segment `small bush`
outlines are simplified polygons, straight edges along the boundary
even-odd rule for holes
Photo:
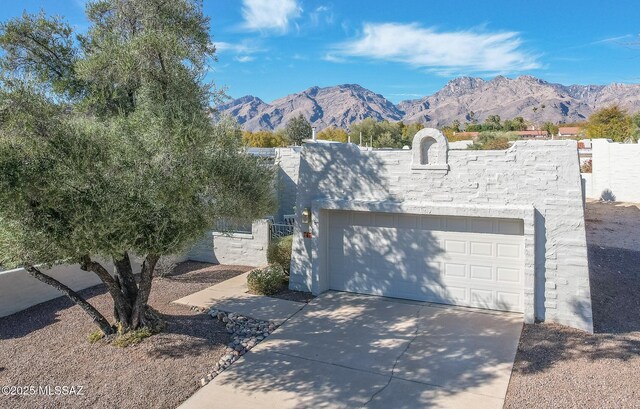
[[[153,335],[153,333],[151,329],[147,327],[144,327],[139,329],[126,332],[122,334],[118,334],[113,341],[113,345],[123,348],[139,344],[143,340]]]
[[[100,330],[99,329],[93,332],[88,335],[88,341],[92,344],[97,342],[104,338],[104,333]]]
[[[171,275],[174,269],[177,265],[178,257],[173,255],[165,255],[160,257],[160,258],[156,264],[154,271],[154,276],[163,278]]]
[[[481,132],[468,149],[473,150],[507,150],[510,146],[510,141],[519,139],[515,134],[507,132]]]
[[[267,252],[267,259],[269,264],[276,264],[281,266],[285,274],[289,275],[292,252],[292,244],[293,236],[291,235],[272,241],[269,245]]]
[[[247,278],[248,289],[253,293],[265,295],[272,295],[278,292],[284,287],[287,277],[280,265],[276,264],[270,264],[269,266],[262,268],[256,269],[250,272]]]
[[[592,173],[592,160],[590,159],[581,164],[580,169],[581,173]]]

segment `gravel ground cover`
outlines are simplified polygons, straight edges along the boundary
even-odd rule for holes
[[[83,386],[82,396],[0,396],[0,408],[55,408],[78,407],[105,408],[174,408],[195,392],[200,385],[200,379],[211,370],[224,354],[231,338],[223,322],[213,319],[208,315],[170,302],[247,271],[249,267],[212,265],[203,263],[187,262],[178,265],[170,278],[155,278],[149,303],[165,317],[168,326],[163,333],[152,336],[136,346],[121,348],[99,343],[91,345],[86,336],[96,328],[84,312],[70,301],[62,297],[0,319],[0,385],[34,386]],[[110,317],[113,305],[103,286],[96,286],[81,293],[102,312]]]
[[[637,206],[592,202],[587,204],[587,235],[589,246],[590,280],[595,334],[590,334],[559,325],[551,324],[525,325],[521,338],[505,403],[506,408],[640,408],[640,251],[633,251],[640,248],[640,229],[636,227],[640,219],[632,218],[638,211]]]

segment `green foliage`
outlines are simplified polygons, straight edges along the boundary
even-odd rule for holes
[[[393,148],[400,149],[404,146],[411,146],[413,138],[418,131],[424,127],[423,125],[418,123],[406,124],[402,122],[377,121],[372,118],[368,118],[352,126],[350,134],[352,142],[360,144],[360,134],[362,134],[362,145],[371,145],[375,148]]]
[[[272,295],[280,291],[286,283],[287,277],[280,265],[276,264],[270,264],[269,266],[252,270],[247,277],[247,283],[250,291],[255,294]]]
[[[496,132],[501,131],[505,132],[516,131],[522,131],[527,129],[528,125],[523,117],[515,117],[515,118],[502,121],[499,115],[489,115],[482,124],[477,123],[474,115],[474,122],[465,124],[465,132]]]
[[[136,345],[140,343],[145,339],[153,335],[152,329],[145,327],[138,329],[129,331],[125,333],[116,335],[112,342],[113,345],[117,347],[124,348]]]
[[[86,255],[109,258],[130,252],[140,255],[178,253],[195,241],[218,219],[231,216],[236,219],[251,220],[272,212],[275,201],[272,185],[273,171],[263,166],[259,159],[242,153],[241,131],[234,121],[223,117],[210,118],[208,104],[220,95],[212,85],[201,82],[214,48],[208,35],[208,22],[197,1],[183,0],[159,3],[153,0],[130,2],[107,0],[89,3],[86,10],[92,27],[74,43],[70,28],[58,19],[27,15],[0,26],[0,44],[5,52],[1,58],[0,123],[0,263],[6,267],[79,260]],[[27,39],[33,36],[48,40],[44,45]],[[45,61],[48,47],[53,57]]]
[[[541,129],[548,132],[550,136],[551,135],[557,135],[559,131],[559,127],[551,122],[545,122],[542,127]]]
[[[601,109],[593,113],[589,118],[586,128],[586,136],[589,138],[606,138],[618,142],[623,142],[630,138],[634,138],[635,125],[631,116],[623,109],[616,105],[610,107]]]
[[[312,128],[309,122],[301,113],[299,116],[289,120],[285,127],[284,132],[285,139],[291,144],[296,145],[301,145],[304,140],[312,138]]]
[[[528,126],[526,122],[523,117],[516,117],[510,120],[505,120],[503,123],[502,130],[505,131],[522,131],[526,130]]]
[[[289,235],[270,242],[267,252],[267,260],[269,264],[276,264],[281,266],[287,276],[289,275],[292,253],[292,246],[293,236]]]
[[[323,140],[334,141],[344,143],[348,142],[348,135],[343,129],[333,128],[327,128],[318,133],[317,138]]]
[[[477,150],[504,150],[510,148],[510,141],[518,139],[516,135],[504,132],[481,132],[476,139],[473,144],[468,147],[468,149]]]
[[[633,136],[633,139],[636,141],[640,140],[640,112],[637,112],[632,118],[635,128]]]
[[[53,92],[61,97],[77,97],[84,85],[75,75],[75,65],[78,60],[78,51],[74,46],[74,40],[71,27],[59,17],[47,18],[43,11],[36,15],[31,15],[24,12],[22,16],[0,24],[0,45],[6,54],[0,61],[0,66],[5,73],[18,73],[23,76],[34,76],[40,84],[45,84]],[[9,80],[8,76],[4,76],[4,80]]]
[[[247,131],[242,132],[242,138],[245,145],[251,147],[266,148],[279,147],[287,145],[284,136],[284,132],[260,131],[253,132]]]
[[[88,338],[89,343],[93,344],[103,339],[105,335],[102,331],[98,329],[88,335],[87,340]]]

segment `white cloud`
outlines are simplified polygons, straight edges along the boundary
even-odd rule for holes
[[[223,53],[229,52],[239,54],[252,54],[265,51],[257,45],[247,41],[244,41],[240,43],[216,42],[214,44],[217,52]]]
[[[424,68],[442,75],[469,73],[507,73],[541,68],[536,56],[522,49],[522,42],[518,32],[500,32],[492,33],[476,31],[462,31],[440,32],[430,28],[424,28],[417,24],[381,23],[366,23],[359,38],[336,45],[333,52],[324,59],[339,61],[340,57],[360,57],[405,63],[415,67]]]
[[[255,57],[247,55],[242,55],[244,56],[237,56],[233,59],[241,63],[251,62],[251,61],[255,60]]]
[[[244,28],[251,31],[272,31],[281,33],[285,33],[289,28],[290,22],[301,15],[302,10],[296,0],[243,0],[242,14],[245,21],[243,25]]]
[[[239,43],[215,42],[216,52],[221,55],[232,57],[235,62],[246,63],[256,60],[255,54],[261,53],[267,50],[259,46],[259,44],[252,40],[245,40]]]
[[[332,10],[327,6],[319,6],[309,13],[309,18],[311,26],[316,27],[324,23],[330,25],[334,23],[334,16]]]

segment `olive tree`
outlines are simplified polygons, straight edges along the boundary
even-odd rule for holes
[[[213,116],[208,107],[220,96],[213,84],[203,81],[208,65],[215,53],[209,33],[209,21],[196,0],[103,0],[87,3],[86,12],[91,25],[86,35],[75,35],[69,25],[59,18],[28,14],[0,24],[0,45],[4,51],[0,61],[0,266],[22,266],[34,277],[59,289],[85,310],[105,334],[153,326],[158,318],[148,303],[154,269],[160,256],[183,251],[220,218],[248,221],[269,213],[274,206],[273,171],[242,151],[241,132],[233,121]],[[78,263],[84,271],[98,275],[113,299],[115,322],[111,322],[72,289],[42,272],[42,267],[59,263]],[[131,261],[134,256],[143,260],[140,272],[133,270]],[[112,260],[115,267],[111,274],[101,260]]]

